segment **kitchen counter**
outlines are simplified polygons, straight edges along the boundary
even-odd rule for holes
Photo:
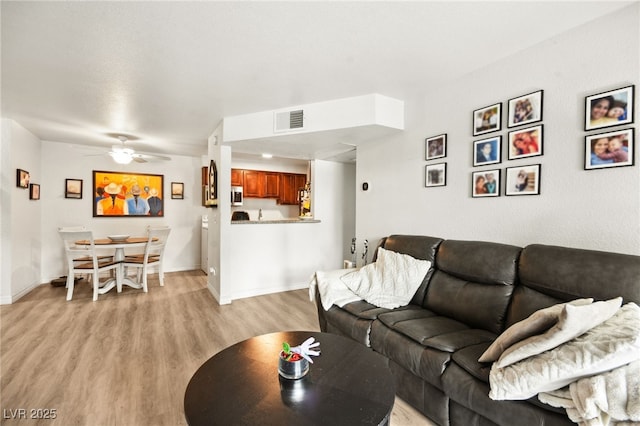
[[[264,220],[232,220],[231,224],[280,224],[301,223],[320,223],[320,220],[312,219],[308,219],[292,218],[290,219]]]

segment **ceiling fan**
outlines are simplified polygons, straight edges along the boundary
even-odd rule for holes
[[[116,137],[121,141],[121,145],[113,145],[109,154],[117,164],[128,164],[132,161],[140,163],[144,163],[155,160],[170,161],[172,158],[160,155],[137,153],[132,148],[125,147],[125,143],[128,139],[126,136],[120,135]]]

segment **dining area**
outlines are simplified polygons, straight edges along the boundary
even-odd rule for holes
[[[58,233],[63,243],[66,263],[66,301],[72,301],[76,283],[85,284],[78,277],[86,278],[92,289],[92,301],[97,301],[100,295],[104,295],[115,288],[117,293],[121,293],[125,286],[148,293],[148,277],[151,272],[157,273],[160,286],[164,286],[164,270],[163,263],[165,248],[171,229],[167,226],[147,226],[145,230],[137,235],[115,234],[95,237],[93,231],[82,226],[58,228]]]

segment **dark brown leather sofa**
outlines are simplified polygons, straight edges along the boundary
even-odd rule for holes
[[[574,425],[562,410],[541,403],[535,397],[527,401],[495,401],[488,398],[490,364],[478,363],[477,359],[502,331],[541,308],[583,297],[605,300],[620,296],[627,302],[640,303],[640,257],[613,253],[534,244],[523,248],[490,242],[445,240],[427,236],[393,235],[383,239],[380,245],[386,249],[431,261],[433,265],[409,305],[392,310],[379,308],[364,301],[350,303],[341,308],[334,305],[326,312],[316,296],[321,330],[351,338],[385,356],[396,379],[396,394],[439,425],[465,426],[474,425],[537,425],[541,426]]]

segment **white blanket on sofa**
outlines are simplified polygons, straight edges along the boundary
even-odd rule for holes
[[[341,307],[348,303],[358,300],[364,300],[376,306],[391,309],[407,305],[423,281],[431,266],[431,262],[415,258],[411,256],[384,249],[379,247],[376,262],[375,262],[354,270],[317,271],[310,281],[310,296],[313,301],[316,285],[319,291],[323,307],[326,311],[334,304]]]
[[[584,426],[629,425],[640,425],[640,361],[636,361],[621,367],[617,368],[609,372],[577,380],[568,386],[558,390],[540,393],[538,397],[540,401],[556,407],[565,408],[570,419],[574,422]]]

